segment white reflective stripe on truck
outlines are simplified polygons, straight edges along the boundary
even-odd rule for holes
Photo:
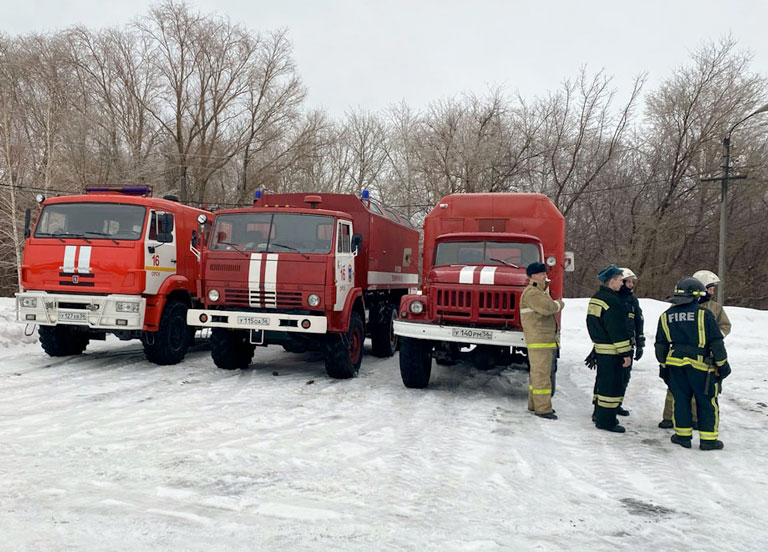
[[[249,294],[249,306],[254,307],[262,306],[259,303],[254,302],[254,298],[258,297],[260,281],[261,265],[261,261],[262,253],[252,253],[251,256],[249,266],[248,284]]]
[[[468,284],[474,284],[474,273],[477,267],[475,266],[466,266],[461,269],[459,277],[459,283]]]
[[[66,245],[65,250],[63,264],[64,265],[60,268],[65,272],[71,273],[74,272],[75,266],[75,261],[77,246]]]
[[[367,279],[369,284],[399,284],[397,283],[417,285],[418,283],[418,274],[412,273],[378,272],[380,271],[369,271],[367,274]]]
[[[265,307],[276,307],[276,292],[277,274],[278,254],[274,253],[266,254],[266,262],[264,282],[265,300]]]
[[[79,251],[78,260],[78,264],[77,268],[80,273],[90,273],[90,268],[91,246],[80,246]]]
[[[480,275],[480,284],[493,285],[495,282],[495,272],[497,267],[482,267]]]

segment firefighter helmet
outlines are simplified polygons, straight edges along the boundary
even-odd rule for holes
[[[627,268],[619,268],[622,272],[622,279],[624,280],[631,279],[638,280],[637,276],[631,269]]]
[[[706,287],[714,286],[720,283],[720,279],[714,272],[707,270],[699,270],[693,274],[693,278],[697,279]]]
[[[687,304],[696,301],[698,302],[699,298],[707,295],[706,289],[700,280],[692,277],[683,277],[677,283],[674,291],[674,295],[667,299],[671,302],[678,305],[683,304]]]

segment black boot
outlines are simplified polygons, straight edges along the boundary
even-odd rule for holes
[[[551,413],[536,413],[535,415],[538,417],[551,420],[557,420],[558,418],[554,412],[549,412]]]
[[[701,440],[699,449],[704,450],[720,450],[724,448],[724,443],[719,440]]]
[[[631,412],[625,409],[621,406],[619,406],[616,411],[616,414],[620,416],[629,416]]]
[[[627,430],[626,429],[618,423],[611,427],[602,427],[598,425],[595,426],[599,429],[600,429],[612,432],[619,433],[625,433],[626,431]]]
[[[666,419],[661,421],[658,425],[659,428],[668,429],[673,427],[673,422],[670,420],[666,420]]]
[[[690,450],[691,446],[691,437],[683,437],[675,434],[671,436],[671,442],[679,445]]]

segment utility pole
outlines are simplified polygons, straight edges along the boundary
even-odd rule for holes
[[[723,175],[719,177],[708,178],[700,180],[704,182],[721,181],[721,203],[719,237],[718,270],[718,277],[721,279],[717,289],[717,301],[722,305],[724,304],[725,294],[726,272],[726,246],[727,224],[727,197],[729,181],[734,180],[745,179],[747,175],[730,175],[730,156],[731,136],[736,127],[753,116],[768,111],[768,103],[739,121],[732,126],[723,141],[723,147],[724,151],[723,158],[724,163],[721,167],[723,170]]]

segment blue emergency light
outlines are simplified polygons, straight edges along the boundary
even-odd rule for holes
[[[369,190],[363,190],[361,195],[361,199],[364,200],[369,200],[370,198],[370,194]]]
[[[262,190],[255,190],[254,193],[254,200],[257,201],[261,199],[262,195]]]

